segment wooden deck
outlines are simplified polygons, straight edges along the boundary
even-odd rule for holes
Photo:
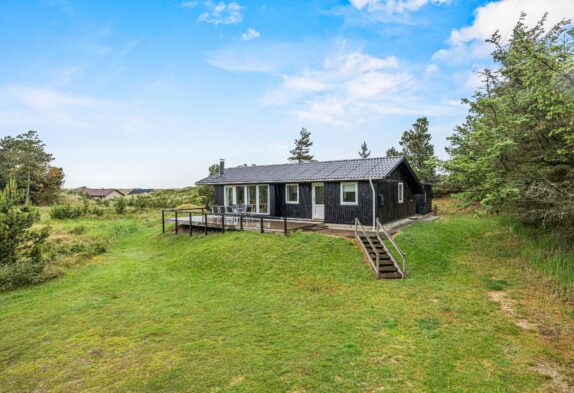
[[[162,210],[162,231],[165,233],[169,226],[173,226],[173,230],[176,234],[180,231],[193,235],[193,233],[202,233],[206,234],[210,231],[219,231],[224,232],[228,230],[249,231],[254,231],[262,233],[269,232],[281,233],[286,234],[291,231],[317,228],[324,223],[311,220],[297,219],[293,219],[282,217],[259,216],[228,214],[220,214],[208,213],[203,209],[197,209],[174,209]]]

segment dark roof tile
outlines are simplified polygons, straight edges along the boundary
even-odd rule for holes
[[[272,165],[226,168],[223,175],[215,174],[196,182],[197,185],[220,184],[255,183],[278,183],[324,181],[347,180],[363,180],[371,178],[384,178],[398,165],[403,161],[403,157],[382,157],[380,158],[356,159],[333,161],[296,163]]]

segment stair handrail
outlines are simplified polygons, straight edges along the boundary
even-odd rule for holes
[[[386,239],[388,239],[402,259],[402,266],[401,273],[403,280],[406,276],[406,253],[402,251],[400,247],[396,243],[390,235],[385,229],[381,222],[379,220],[377,217],[376,222],[376,233],[380,240],[379,231],[382,231]],[[394,259],[389,251],[389,256]],[[385,243],[381,241],[384,244]]]
[[[364,229],[358,218],[355,218],[355,236],[365,251],[374,270],[378,279],[380,272],[380,262],[379,253]],[[365,247],[363,243],[360,239],[358,235],[358,231],[359,227],[365,237],[368,241],[376,256],[376,260],[374,265],[371,257],[368,251]]]

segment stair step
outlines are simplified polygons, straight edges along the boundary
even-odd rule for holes
[[[387,279],[398,279],[402,278],[402,275],[398,272],[393,272],[389,273],[387,272],[383,272],[385,273],[381,273],[381,277]]]
[[[397,267],[393,264],[389,265],[379,265],[379,272],[384,273],[382,272],[389,273],[398,272],[398,271]]]
[[[383,248],[375,247],[374,249],[371,247],[366,247],[368,251],[372,251],[375,250],[379,252],[380,253],[387,253],[387,251]]]
[[[379,258],[382,259],[390,259],[390,258],[389,254],[385,253],[379,253]],[[376,257],[376,253],[369,251],[368,254],[373,257]]]

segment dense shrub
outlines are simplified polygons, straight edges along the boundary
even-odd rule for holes
[[[70,205],[56,205],[51,208],[49,214],[52,219],[73,219],[81,217],[83,209],[80,207],[73,207]]]
[[[44,255],[44,243],[48,235],[48,228],[38,231],[32,231],[32,226],[39,215],[32,207],[18,207],[19,197],[15,181],[11,180],[0,194],[0,290],[6,290],[29,284],[33,284],[45,280],[46,276],[45,272],[47,264],[47,260]]]
[[[126,209],[126,202],[124,198],[116,198],[114,201],[114,209],[117,214],[124,214]]]
[[[202,206],[206,206],[213,202],[214,198],[213,191],[213,187],[202,186],[204,187],[190,187],[181,189],[159,190],[149,194],[135,196],[127,198],[127,205],[141,211],[147,209],[175,208],[183,205]]]
[[[85,204],[82,206],[78,206],[74,207],[68,204],[64,205],[56,205],[51,208],[49,214],[52,219],[75,219],[86,216],[92,215],[97,216],[102,216],[104,213],[104,209],[97,207],[89,207],[89,205]]]

